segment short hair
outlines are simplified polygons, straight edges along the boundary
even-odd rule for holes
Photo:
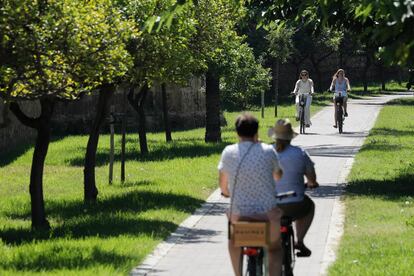
[[[237,118],[235,124],[236,130],[239,136],[244,137],[248,137],[252,138],[253,137],[257,134],[259,125],[259,121],[252,114],[248,113],[241,113]]]

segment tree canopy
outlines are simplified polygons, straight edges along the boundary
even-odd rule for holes
[[[34,1],[4,0],[0,12],[0,31],[1,35],[0,48],[0,81],[2,85],[0,92],[3,97],[22,99],[34,99],[42,97],[54,97],[64,99],[76,99],[81,93],[89,92],[104,82],[122,76],[131,65],[131,60],[124,43],[127,33],[133,32],[134,28],[129,22],[124,20],[119,12],[112,8],[110,0],[89,1],[91,2],[62,0],[56,1]]]

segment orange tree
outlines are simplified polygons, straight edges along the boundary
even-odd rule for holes
[[[110,1],[106,0],[87,1],[75,0],[35,1],[13,0],[2,0],[0,5],[0,96],[6,101],[10,103],[10,109],[19,120],[25,125],[35,129],[37,133],[30,176],[30,188],[32,223],[32,228],[50,228],[49,224],[46,218],[43,195],[43,169],[50,139],[50,123],[56,101],[68,101],[78,99],[82,94],[90,92],[105,83],[122,76],[128,69],[130,65],[130,57],[123,42],[123,37],[115,34],[123,33],[122,29],[128,30],[132,28],[111,5]],[[23,112],[19,105],[19,101],[35,101],[40,103],[40,115],[33,118]]]

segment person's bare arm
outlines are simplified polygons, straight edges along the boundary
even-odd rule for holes
[[[307,184],[308,188],[317,188],[319,185],[316,179],[316,174],[314,168],[313,170],[306,172],[305,175],[307,180]]]
[[[280,169],[277,170],[273,172],[273,177],[275,181],[279,181],[282,177],[283,175],[283,171]]]
[[[333,79],[330,85],[329,91],[334,92],[334,81]]]
[[[292,94],[293,94],[297,95],[298,93],[299,87],[299,83],[301,82],[297,81],[295,84],[294,90],[293,90]]]
[[[311,84],[311,89],[310,94],[314,94],[314,84],[312,80],[309,80]]]
[[[221,194],[226,197],[230,197],[230,194],[228,184],[228,175],[227,173],[223,171],[219,171],[219,185],[221,190]]]

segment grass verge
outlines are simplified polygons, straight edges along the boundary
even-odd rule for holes
[[[349,176],[345,199],[346,211],[345,232],[341,242],[337,261],[329,270],[329,275],[413,275],[414,261],[414,125],[414,99],[395,100],[383,108],[374,127],[361,150],[356,157],[353,167]]]

